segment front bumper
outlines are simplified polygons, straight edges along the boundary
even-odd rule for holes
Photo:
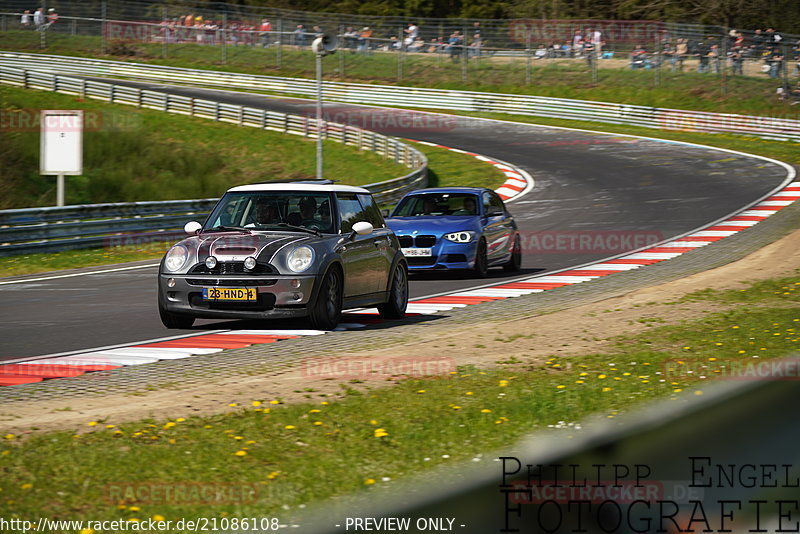
[[[456,270],[474,268],[476,249],[477,251],[477,241],[466,243],[456,243],[440,238],[432,249],[432,257],[406,256],[409,271],[437,270],[445,270],[449,269]]]
[[[313,302],[313,293],[316,287],[316,275],[296,276],[273,275],[257,276],[215,276],[191,274],[185,275],[174,275],[161,273],[159,277],[159,299],[166,310],[173,313],[201,318],[239,318],[246,319],[303,317],[308,315],[309,303]],[[203,300],[203,290],[205,288],[255,288],[259,297],[256,302],[234,301],[215,301]]]

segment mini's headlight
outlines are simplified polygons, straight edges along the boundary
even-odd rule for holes
[[[289,252],[287,259],[287,265],[290,270],[294,272],[302,272],[308,269],[312,265],[314,258],[314,252],[310,247],[304,246],[300,246]]]
[[[183,245],[175,245],[167,252],[164,264],[167,270],[173,272],[177,271],[183,267],[188,258],[188,250]]]
[[[467,231],[463,231],[446,234],[445,233],[444,238],[450,241],[458,243],[468,243],[472,241],[475,236],[475,232]]]
[[[206,258],[205,262],[205,266],[209,269],[214,269],[217,265],[218,261],[216,257],[212,256],[210,256]]]
[[[256,267],[256,263],[257,263],[255,258],[251,256],[248,256],[244,261],[244,268],[248,270],[252,270]]]

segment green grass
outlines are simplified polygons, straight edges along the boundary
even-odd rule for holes
[[[491,461],[486,452],[505,446],[533,431],[556,427],[581,431],[580,422],[591,413],[612,418],[648,400],[676,398],[680,395],[700,395],[710,380],[723,375],[732,363],[746,364],[791,354],[800,343],[800,310],[796,293],[778,295],[762,287],[800,286],[800,276],[762,283],[743,291],[719,292],[723,295],[753,294],[746,305],[679,325],[655,327],[642,336],[616,339],[610,352],[568,358],[553,356],[541,364],[522,363],[515,358],[488,369],[467,367],[430,379],[394,379],[395,387],[375,388],[366,383],[356,390],[344,382],[361,382],[343,376],[339,395],[317,394],[317,402],[289,405],[253,392],[251,404],[232,406],[228,413],[206,417],[160,418],[120,424],[113,420],[89,421],[72,431],[7,435],[0,446],[0,507],[6,517],[32,517],[112,519],[116,516],[143,519],[159,515],[167,519],[213,515],[285,517],[302,505],[353,492],[368,492],[373,485],[381,485],[440,464],[462,461]],[[108,496],[110,491],[122,492],[139,484],[182,484],[252,484],[258,494],[251,502],[210,505],[188,504],[168,499],[155,502]],[[514,338],[508,338],[510,352],[516,350]],[[703,371],[689,374],[680,369]]]
[[[601,60],[597,83],[592,83],[590,70],[583,61],[560,62],[556,61],[533,62],[530,85],[526,84],[526,61],[506,58],[470,61],[466,82],[462,80],[462,65],[441,57],[422,54],[405,55],[402,69],[398,68],[398,55],[393,53],[376,53],[369,56],[341,51],[325,60],[325,79],[373,83],[512,93],[614,102],[672,108],[747,114],[797,117],[797,109],[775,98],[775,89],[781,83],[763,76],[727,77],[724,85],[720,75],[693,73],[694,63],[688,64],[684,73],[672,73],[667,67],[661,70],[658,86],[654,71],[622,68],[601,68],[607,64]],[[170,45],[165,59],[160,44],[134,43],[111,43],[121,52],[133,55],[103,57],[183,67],[284,76],[313,78],[314,74],[313,55],[307,51],[299,51],[284,45],[279,67],[276,48],[228,47],[228,58],[223,64],[221,48],[189,44]],[[100,55],[101,45],[100,38],[51,34],[49,49],[42,51],[30,32],[8,31],[0,36],[0,49],[92,57]],[[400,70],[403,78],[397,82]]]
[[[0,107],[7,113],[17,110],[29,118],[41,109],[82,109],[91,114],[98,127],[86,130],[84,138],[84,175],[67,178],[66,204],[74,204],[146,200],[161,200],[218,197],[231,186],[279,178],[311,178],[315,176],[315,142],[299,137],[155,111],[82,100],[72,96],[1,86],[0,91]],[[39,128],[17,131],[10,128],[0,132],[0,160],[4,175],[0,187],[0,209],[52,205],[55,199],[55,179],[39,175]],[[332,142],[326,142],[325,172],[329,178],[360,185],[394,178],[410,172],[407,168],[375,154]]]
[[[24,254],[0,258],[0,277],[16,276],[61,270],[146,260],[151,259],[157,263],[172,244],[179,240],[176,238],[169,242],[157,242],[138,245],[112,246],[99,249],[92,249],[72,250],[54,253]]]

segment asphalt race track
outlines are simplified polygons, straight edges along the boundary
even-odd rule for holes
[[[614,255],[699,228],[755,202],[782,183],[786,176],[784,167],[758,158],[701,147],[692,147],[671,142],[485,120],[339,104],[326,104],[326,117],[405,138],[441,144],[512,163],[528,171],[537,182],[533,191],[509,204],[523,234],[523,276],[562,269]],[[19,283],[0,283],[0,337],[0,360],[74,351],[178,335],[162,326],[156,310],[156,268],[152,266],[90,275],[49,279],[44,275],[34,275]],[[267,97],[237,93],[173,87],[169,92],[291,113],[314,116],[314,103],[306,100]],[[486,281],[444,274],[411,277],[412,297],[431,295],[514,278],[497,269]],[[236,327],[238,323],[203,320],[192,331]],[[153,90],[167,90],[164,85],[115,81]]]

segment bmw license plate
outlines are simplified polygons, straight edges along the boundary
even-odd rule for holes
[[[207,287],[203,289],[203,300],[220,301],[257,301],[257,290],[254,288],[227,288]]]
[[[432,257],[432,248],[402,248],[401,251],[405,256],[410,257]]]

